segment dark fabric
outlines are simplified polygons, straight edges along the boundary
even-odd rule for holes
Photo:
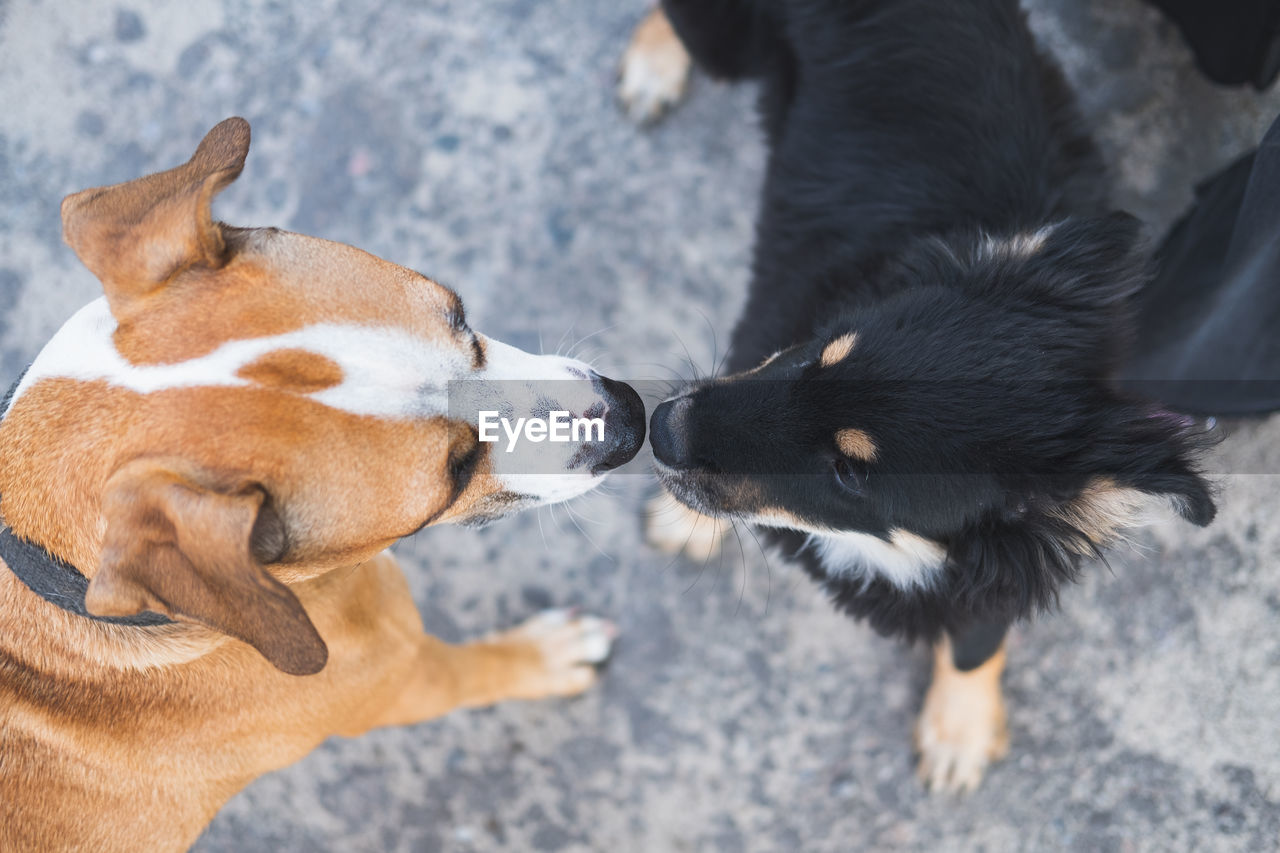
[[[129,626],[149,626],[169,624],[173,621],[160,614],[145,612],[129,617],[101,617],[88,613],[85,607],[85,595],[90,581],[74,567],[51,555],[42,547],[19,538],[6,526],[0,529],[0,557],[14,574],[37,595],[65,610],[96,621]]]
[[[1280,409],[1280,121],[1276,119],[1256,151],[1240,159],[1198,187],[1196,204],[1171,230],[1158,251],[1156,277],[1144,292],[1134,354],[1121,376],[1124,383],[1181,411],[1217,415],[1260,414]]]
[[[1280,70],[1280,3],[1275,0],[1147,0],[1150,4],[1161,10],[1178,28],[1193,52],[1201,71],[1213,81],[1226,85],[1250,84],[1261,90],[1271,85]]]
[[[962,672],[970,671],[977,668],[988,661],[1000,648],[1008,628],[1008,623],[1003,621],[975,623],[958,632],[951,633],[952,657],[956,669]]]

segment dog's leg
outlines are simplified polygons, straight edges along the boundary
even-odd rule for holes
[[[608,658],[617,630],[610,622],[568,610],[547,610],[512,629],[457,646],[425,634],[416,638],[416,651],[411,666],[400,675],[392,701],[375,709],[346,734],[357,734],[374,727],[410,724],[432,719],[460,708],[481,707],[512,699],[534,699],[574,695],[585,691],[597,681],[597,666]]]
[[[343,646],[356,650],[346,655],[331,654],[331,664],[321,675],[340,680],[353,692],[343,721],[335,726],[336,733],[352,737],[376,727],[412,724],[437,717],[459,708],[484,706],[510,699],[534,699],[578,694],[597,681],[597,666],[608,658],[617,630],[609,621],[567,610],[548,610],[507,631],[495,633],[465,644],[451,644],[425,633],[406,580],[393,555],[384,552],[349,574],[310,608],[312,613],[323,617],[319,628],[333,650]]]
[[[608,658],[618,629],[608,621],[566,609],[545,610],[512,629],[493,634],[455,649],[461,674],[458,704],[463,707],[482,706],[509,699],[535,699],[579,694],[597,681],[597,666]]]
[[[946,635],[936,644],[934,673],[916,729],[916,745],[920,754],[919,775],[925,786],[936,791],[961,792],[974,789],[979,783],[987,766],[1005,755],[1008,748],[1005,711],[1000,684],[1005,658],[1004,625],[981,625],[957,637],[955,643]]]
[[[781,49],[780,26],[764,0],[665,0],[662,7],[653,10],[636,29],[621,64],[618,96],[632,119],[642,123],[654,120],[683,97],[692,59],[707,73],[719,79],[734,80],[759,76],[773,64]]]
[[[645,524],[646,538],[649,543],[665,553],[682,554],[694,562],[703,563],[719,555],[723,538],[728,532],[730,525],[722,520],[703,515],[685,506],[664,492],[648,502],[645,512]]]
[[[764,0],[664,0],[663,7],[673,30],[699,67],[714,78],[732,81],[761,76],[774,64],[785,44],[781,19],[786,14],[787,4]]]
[[[632,120],[641,124],[652,122],[682,98],[686,88],[691,62],[689,55],[672,28],[661,7],[651,11],[635,30],[620,65],[617,94],[620,102]]]

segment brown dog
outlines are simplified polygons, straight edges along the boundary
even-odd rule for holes
[[[0,538],[0,829],[0,850],[153,850],[186,848],[225,801],[255,777],[298,760],[327,737],[428,719],[460,707],[581,692],[608,653],[614,629],[600,620],[552,611],[508,632],[456,647],[425,635],[404,578],[385,548],[406,534],[436,522],[482,523],[521,508],[581,494],[633,455],[643,440],[644,416],[633,391],[570,359],[530,355],[471,332],[455,294],[422,276],[343,245],[271,229],[236,229],[211,220],[210,199],[240,173],[250,140],[247,122],[230,118],[213,129],[188,163],[168,172],[69,196],[61,208],[66,240],[104,286],[105,297],[83,308],[47,345],[6,400],[0,425],[0,506],[7,529]],[[553,448],[554,471],[512,471],[450,403],[450,383],[508,412],[553,393],[566,411],[602,414],[606,436]]]

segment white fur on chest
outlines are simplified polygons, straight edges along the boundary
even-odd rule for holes
[[[863,578],[866,583],[877,577],[904,591],[927,589],[937,580],[945,562],[945,550],[937,543],[901,530],[893,530],[888,540],[869,534],[849,531],[831,532],[811,532],[808,541],[809,546],[818,557],[825,571],[833,578],[850,579]]]

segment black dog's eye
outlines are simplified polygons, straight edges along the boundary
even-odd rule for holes
[[[867,470],[862,464],[844,457],[837,457],[833,463],[836,479],[844,489],[856,495],[861,495],[865,488],[867,480]]]

